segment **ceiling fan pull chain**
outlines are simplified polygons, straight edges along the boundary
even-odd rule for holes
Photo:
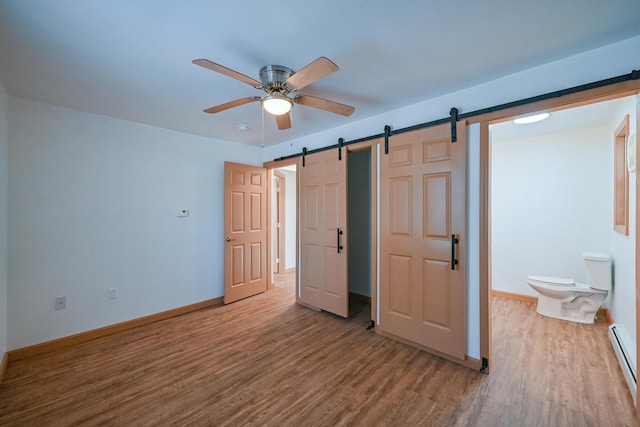
[[[341,161],[342,159],[342,148],[344,145],[344,140],[343,138],[339,138],[338,143],[338,160]]]

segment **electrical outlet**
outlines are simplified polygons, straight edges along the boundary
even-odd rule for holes
[[[55,310],[59,310],[66,309],[66,297],[64,296],[60,297],[56,297],[54,301],[54,306]]]
[[[108,299],[117,299],[118,297],[118,288],[109,288],[108,291]]]

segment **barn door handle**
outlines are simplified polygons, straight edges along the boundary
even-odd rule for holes
[[[455,251],[456,253],[455,247],[459,242],[459,240],[457,239],[455,234],[451,234],[451,270],[455,270],[456,266],[459,262],[455,257]]]
[[[339,228],[337,228],[337,253],[340,253],[343,248],[343,247],[341,244],[341,236],[343,233],[343,231]]]

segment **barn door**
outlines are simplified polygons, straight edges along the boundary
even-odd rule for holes
[[[305,166],[299,168],[300,182],[300,283],[299,302],[320,309],[345,317],[348,317],[347,248],[347,186],[347,157],[345,153],[339,161],[337,151],[331,150],[305,156]]]
[[[465,171],[466,165],[466,130],[464,124],[459,123],[457,130],[458,141],[452,144],[450,126],[446,125],[414,131],[391,137],[389,153],[380,155],[380,307],[379,330],[460,359],[464,359],[466,350],[466,304],[465,255],[466,191]]]
[[[268,260],[266,256],[267,234],[267,171],[262,168],[229,162],[225,162],[224,197],[225,262],[224,267],[224,304],[229,303],[266,291],[267,279],[266,269]]]

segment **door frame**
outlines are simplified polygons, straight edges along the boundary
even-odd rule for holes
[[[492,338],[491,315],[491,276],[490,203],[491,199],[490,188],[490,144],[489,125],[510,120],[516,116],[542,111],[552,112],[619,98],[629,96],[640,96],[640,80],[633,80],[575,93],[556,98],[531,103],[468,118],[468,125],[476,123],[480,124],[480,352],[482,357],[488,359],[488,372],[491,367],[491,342]],[[640,233],[636,232],[636,278],[635,282],[636,294],[636,342],[638,354],[640,354],[640,288],[640,266],[638,260],[640,245]],[[640,200],[636,196],[636,220],[640,222]],[[636,101],[637,109],[637,123],[640,123],[640,101],[637,97]],[[636,414],[640,419],[640,392],[636,406]],[[640,134],[636,130],[637,151],[640,144]],[[640,196],[640,188],[636,185],[636,194]]]
[[[267,170],[261,167],[233,162],[224,161],[224,233],[225,237],[224,256],[224,305],[267,291],[269,282],[269,228],[267,211],[269,207],[268,198],[269,180]],[[242,263],[241,265],[242,287],[234,286],[233,279],[236,271],[234,261],[237,257],[233,255],[234,247],[239,244],[230,242],[240,238]],[[237,207],[242,211],[240,219],[242,223],[242,230],[233,231],[234,219],[233,215]],[[253,261],[258,258],[259,278],[252,281]],[[234,196],[234,190],[241,190],[242,202],[238,207]],[[253,208],[253,197],[255,193],[259,195],[259,209],[257,213]],[[255,213],[258,215],[259,229],[251,229]],[[260,245],[259,253],[255,256],[252,249],[257,241]],[[239,172],[242,177],[241,182],[233,182]],[[252,181],[258,175],[259,183]],[[259,194],[253,191],[259,187]]]
[[[280,191],[276,191],[275,204],[276,202],[276,210],[278,213],[278,219],[280,219],[279,226],[277,226],[277,240],[274,244],[273,247],[277,248],[277,253],[273,254],[271,259],[272,265],[276,255],[281,262],[277,263],[278,274],[282,274],[286,272],[285,245],[285,239],[286,217],[285,213],[286,187],[286,176],[278,170],[273,170],[274,176],[278,178],[280,187]],[[270,228],[274,223],[270,222]]]
[[[370,319],[374,324],[378,324],[378,316],[377,305],[379,289],[378,238],[378,224],[379,208],[378,204],[379,196],[379,167],[378,160],[380,147],[385,141],[381,138],[375,139],[354,144],[344,147],[347,152],[355,152],[359,151],[370,150],[371,154],[370,182],[371,206],[370,205],[371,213],[371,251],[370,255],[371,265],[370,275],[372,283],[371,282]]]
[[[272,238],[273,240],[271,227],[273,223],[272,212],[273,185],[269,185],[267,191],[268,208],[267,211],[267,219],[269,226],[269,230],[267,234],[267,256],[269,260],[267,264],[267,272],[268,282],[267,290],[271,290],[275,287],[274,280],[274,276],[272,264]],[[276,169],[287,166],[296,165],[298,170],[301,166],[300,160],[297,156],[293,158],[285,159],[278,161],[273,161],[263,162],[263,168],[267,169],[268,182],[273,183],[273,177]],[[299,218],[299,173],[297,169],[296,174],[296,219]],[[299,265],[299,238],[298,223],[298,219],[296,222],[296,266]],[[298,301],[298,269],[296,268],[295,281],[296,293],[295,291],[296,304]]]
[[[378,212],[376,208],[378,203],[377,164],[378,160],[378,148],[383,142],[383,138],[376,139],[362,142],[343,147],[347,151],[354,151],[371,150],[371,223],[371,275],[372,279],[371,292],[371,320],[377,323],[377,293],[379,278],[377,261],[378,231],[377,224]],[[292,165],[297,165],[296,182],[296,259],[295,282],[295,302],[299,304],[299,282],[300,268],[296,268],[300,265],[299,231],[300,223],[300,168],[303,168],[301,157],[292,157],[287,159],[268,161],[263,163],[263,167],[267,169],[270,179],[275,169]],[[270,279],[268,289],[273,289],[274,285],[272,280],[273,276],[271,269],[271,263],[268,263],[268,276]],[[268,223],[272,225],[271,211],[271,205],[269,205],[268,212]],[[268,202],[271,203],[272,197],[272,186],[269,186]],[[269,241],[266,248],[271,251],[271,233],[269,231],[268,236]],[[272,257],[269,251],[268,256]]]

